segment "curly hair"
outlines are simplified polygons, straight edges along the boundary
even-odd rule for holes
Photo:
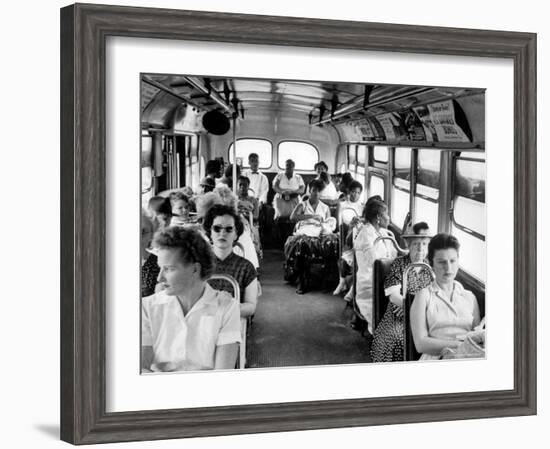
[[[222,202],[220,196],[217,192],[213,191],[212,192],[208,192],[204,194],[197,197],[196,204],[197,216],[199,219],[205,217],[209,209],[216,204],[221,204]]]
[[[382,201],[377,199],[369,198],[365,206],[363,216],[368,222],[372,223],[383,211],[387,211],[387,205]]]
[[[326,185],[321,179],[313,179],[313,180],[309,182],[308,186],[310,190],[310,192],[312,188],[316,188],[318,191],[319,192],[323,191],[325,189]]]
[[[444,233],[440,233],[432,237],[428,245],[428,253],[427,258],[431,266],[433,266],[433,260],[435,253],[435,251],[439,250],[450,249],[455,249],[459,254],[460,244],[458,240],[455,236],[448,234]]]
[[[203,227],[206,233],[209,238],[211,237],[211,230],[214,219],[219,216],[223,216],[227,215],[232,216],[234,220],[237,239],[243,234],[244,230],[244,226],[240,217],[234,208],[227,205],[221,204],[215,204],[207,212],[203,222]]]
[[[178,192],[174,192],[170,193],[169,198],[170,198],[170,202],[173,203],[176,201],[183,200],[186,204],[190,204],[190,200],[189,196],[182,191],[176,191]]]
[[[218,203],[225,205],[232,208],[237,212],[237,203],[238,205],[237,197],[233,193],[231,189],[226,185],[222,184],[215,188],[214,192],[218,195],[219,199]]]
[[[183,227],[172,226],[156,233],[153,240],[153,247],[160,249],[169,249],[178,250],[182,262],[186,264],[192,264],[197,263],[201,266],[200,275],[201,279],[206,279],[213,273],[215,265],[214,255],[210,245],[198,231]]]

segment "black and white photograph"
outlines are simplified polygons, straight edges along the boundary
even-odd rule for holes
[[[485,358],[486,207],[485,88],[252,78],[180,74],[141,73],[140,80],[141,185],[141,373],[294,367]]]

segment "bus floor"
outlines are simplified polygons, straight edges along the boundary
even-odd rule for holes
[[[283,279],[283,268],[284,256],[281,250],[265,250],[262,265],[261,282],[263,293],[259,299],[255,315],[247,336],[247,368],[342,364],[365,363],[370,361],[370,344],[360,333],[352,329],[349,324],[353,313],[342,297],[336,297],[329,293],[314,290],[303,295],[296,295],[294,286],[286,283]]]

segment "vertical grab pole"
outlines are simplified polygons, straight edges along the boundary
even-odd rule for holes
[[[232,184],[233,195],[237,195],[237,172],[236,165],[237,161],[236,154],[236,113],[234,113],[232,119],[233,117],[233,155],[232,178],[233,181]]]

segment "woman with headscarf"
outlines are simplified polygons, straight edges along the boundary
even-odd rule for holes
[[[375,260],[381,258],[395,258],[397,253],[395,248],[392,243],[387,240],[377,240],[381,237],[389,237],[390,235],[386,228],[389,223],[389,218],[387,205],[383,202],[378,200],[369,200],[365,206],[364,215],[365,223],[354,240],[353,245],[356,257],[357,267],[355,302],[363,319],[367,322],[368,330],[372,335],[373,327],[372,323],[373,265]]]

